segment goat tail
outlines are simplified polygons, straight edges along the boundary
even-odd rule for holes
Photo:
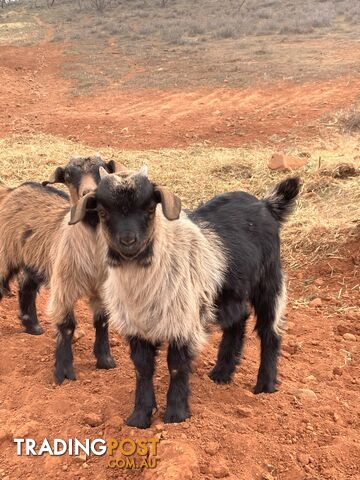
[[[290,177],[277,184],[264,198],[264,200],[273,217],[281,223],[283,223],[292,212],[295,206],[295,202],[300,190],[300,181],[299,177]]]

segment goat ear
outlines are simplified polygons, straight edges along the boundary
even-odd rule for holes
[[[65,172],[64,168],[60,167],[57,167],[56,169],[50,177],[48,181],[44,181],[43,180],[42,185],[45,186],[49,184],[60,183],[65,183]]]
[[[83,220],[85,216],[88,211],[96,209],[96,192],[93,191],[80,198],[80,199],[71,209],[71,215],[69,225],[73,225]]]
[[[171,192],[165,187],[155,186],[155,193],[158,199],[161,203],[164,216],[170,221],[178,219],[180,215],[181,209],[181,200],[176,195]]]
[[[110,161],[106,163],[106,168],[109,173],[113,173],[125,171],[126,169],[124,166],[116,162],[114,161],[116,160],[110,160]]]
[[[107,170],[110,174],[115,173],[118,169],[119,168],[114,160],[110,160],[110,161],[106,163],[106,166]]]
[[[103,167],[101,165],[99,169],[100,179],[106,178],[105,177],[111,174]]]

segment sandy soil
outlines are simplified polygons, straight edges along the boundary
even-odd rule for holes
[[[144,435],[159,437],[160,468],[153,472],[112,471],[106,468],[106,458],[20,458],[15,455],[14,437],[50,438],[143,437],[144,433],[123,425],[132,405],[134,389],[134,375],[125,343],[112,333],[112,347],[118,366],[112,371],[97,371],[92,353],[93,334],[89,314],[85,304],[79,304],[77,316],[82,333],[74,346],[77,381],[54,386],[52,376],[54,341],[51,326],[45,316],[46,293],[42,292],[38,303],[41,322],[47,331],[37,338],[23,333],[17,318],[17,302],[15,297],[5,299],[0,307],[0,477],[5,480],[44,478],[48,479],[123,478],[212,480],[213,478],[283,480],[360,480],[359,360],[358,351],[360,336],[359,311],[342,309],[342,296],[354,307],[360,306],[358,291],[359,243],[354,242],[343,246],[340,257],[300,270],[288,270],[289,286],[288,326],[280,362],[280,389],[276,394],[255,396],[252,392],[258,365],[258,343],[250,321],[243,359],[231,386],[216,386],[208,379],[207,374],[214,362],[220,335],[215,330],[207,347],[196,362],[192,379],[192,418],[182,425],[165,425],[161,423],[167,382],[164,351],[160,354],[156,380],[159,410],[154,419],[154,426]],[[76,98],[69,96],[69,83],[56,76],[63,59],[62,47],[44,42],[36,46],[4,47],[0,50],[0,134],[27,132],[46,132],[73,138],[98,146],[111,145],[142,149],[184,145],[205,141],[215,145],[239,145],[253,141],[269,142],[274,134],[288,141],[292,136],[308,139],[318,134],[317,123],[322,115],[351,104],[360,90],[360,78],[341,77],[326,81],[297,84],[258,85],[244,90],[227,88],[202,89],[183,91],[107,91]],[[321,307],[299,306],[295,301],[306,286],[322,301]],[[95,415],[95,422],[89,422],[89,414]]]

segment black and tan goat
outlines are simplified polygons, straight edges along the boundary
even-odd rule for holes
[[[270,393],[276,391],[277,365],[286,295],[286,289],[280,259],[280,226],[292,209],[299,190],[299,180],[291,177],[277,185],[271,194],[260,200],[244,192],[225,193],[216,197],[190,213],[181,212],[181,202],[173,193],[149,181],[145,170],[128,176],[110,175],[101,169],[102,179],[96,191],[82,198],[72,212],[72,225],[85,218],[88,210],[98,212],[101,222],[101,232],[105,242],[104,247],[110,269],[105,285],[105,299],[110,315],[110,323],[129,339],[131,355],[136,371],[135,409],[127,421],[128,425],[145,428],[150,425],[152,412],[156,405],[153,382],[157,349],[162,342],[168,342],[168,364],[170,379],[164,422],[182,422],[189,416],[189,377],[192,359],[205,340],[209,325],[215,320],[220,324],[223,334],[216,364],[209,376],[216,383],[227,383],[231,380],[241,354],[249,305],[253,306],[256,317],[256,329],[261,341],[261,356],[255,393]]]
[[[107,267],[98,255],[97,213],[89,213],[83,223],[75,228],[69,226],[70,208],[84,195],[95,189],[100,180],[99,166],[112,174],[115,170],[115,161],[105,162],[98,156],[71,158],[66,168],[58,167],[50,179],[42,184],[27,182],[16,188],[0,187],[1,214],[0,219],[0,300],[7,291],[12,277],[22,271],[23,275],[19,290],[20,318],[26,332],[39,335],[42,331],[37,318],[36,297],[40,286],[44,283],[50,284],[50,298],[48,312],[57,329],[57,341],[55,367],[55,379],[60,383],[66,378],[75,380],[72,352],[72,339],[75,328],[74,307],[75,302],[82,297],[89,297],[94,314],[94,325],[96,332],[94,351],[97,361],[97,367],[108,369],[115,366],[109,347],[107,318],[100,296],[100,286],[105,279]],[[65,192],[48,185],[56,183],[66,185],[70,193],[70,198]]]

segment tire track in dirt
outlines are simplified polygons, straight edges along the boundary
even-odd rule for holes
[[[111,145],[126,148],[141,148],[182,147],[197,142],[206,142],[214,145],[239,146],[256,141],[261,142],[271,142],[272,137],[308,139],[319,134],[318,122],[321,117],[335,110],[352,105],[356,101],[360,87],[360,78],[347,76],[327,80],[297,84],[286,82],[256,85],[243,89],[227,87],[190,89],[186,91],[145,89],[139,90],[121,90],[117,88],[110,88],[79,97],[70,97],[71,83],[60,77],[60,69],[65,60],[62,45],[48,43],[54,31],[48,28],[44,41],[36,46],[3,47],[0,52],[0,79],[2,86],[0,93],[0,136],[8,133],[39,132],[55,134],[86,142],[94,146]],[[144,68],[133,64],[128,58],[117,55],[119,61],[128,61],[130,70],[127,76],[137,75]]]

